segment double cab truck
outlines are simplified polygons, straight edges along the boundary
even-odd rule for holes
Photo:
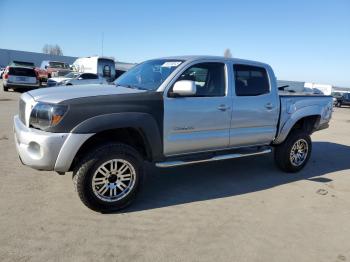
[[[52,77],[61,77],[71,72],[69,64],[64,62],[57,61],[53,61],[43,60],[41,64],[40,68],[36,68],[37,72],[38,75],[41,82],[47,82],[48,79]]]
[[[74,184],[78,194],[83,203],[92,210],[103,212],[115,211],[126,207],[135,199],[144,175],[144,164],[149,161],[160,168],[165,168],[207,162],[225,160],[273,152],[276,165],[285,172],[298,172],[305,166],[311,156],[312,146],[310,135],[314,132],[328,127],[333,108],[332,97],[326,96],[299,95],[279,92],[273,70],[269,65],[263,63],[230,58],[203,56],[186,56],[150,60],[137,65],[121,76],[111,85],[106,85],[67,87],[55,87],[43,90],[35,90],[22,94],[19,103],[19,115],[14,117],[14,128],[17,151],[23,164],[39,170],[51,170],[61,174],[72,171]]]

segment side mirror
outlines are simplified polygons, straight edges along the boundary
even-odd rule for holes
[[[83,78],[81,77],[79,77],[78,80],[83,80]]]
[[[192,96],[196,94],[196,85],[194,81],[186,80],[181,80],[177,82],[176,82],[173,87],[173,91],[172,93],[179,96]]]

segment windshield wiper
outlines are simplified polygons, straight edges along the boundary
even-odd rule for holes
[[[134,85],[126,85],[116,84],[116,88],[117,87],[119,86],[128,88],[132,89],[147,90],[148,90],[148,89]]]

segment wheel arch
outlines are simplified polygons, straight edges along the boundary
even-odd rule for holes
[[[130,127],[123,127],[125,128],[120,128],[105,130],[97,133],[92,136],[83,143],[77,152],[68,171],[72,171],[79,162],[87,153],[104,144],[116,142],[125,144],[131,146],[138,151],[145,160],[152,161],[153,157],[152,154],[152,150],[149,143],[142,130]]]
[[[102,144],[110,142],[115,142],[124,143],[133,147],[148,161],[153,161],[162,157],[163,153],[162,139],[158,124],[152,116],[146,113],[133,113],[128,112],[124,113],[117,113],[97,116],[84,121],[71,131],[73,133],[77,133],[94,134],[82,144],[74,158],[70,167],[71,171],[86,152]]]
[[[321,118],[322,113],[322,109],[318,106],[309,106],[311,107],[306,107],[295,112],[291,116],[285,123],[280,130],[279,133],[274,142],[274,144],[280,144],[285,140],[292,130],[296,129],[300,129],[305,130],[308,134],[312,134],[315,129],[319,126]]]

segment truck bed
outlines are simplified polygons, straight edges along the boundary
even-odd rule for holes
[[[288,93],[284,92],[279,94],[280,100],[280,115],[277,134],[274,144],[282,143],[289,132],[290,128],[300,119],[304,117],[316,117],[319,119],[315,124],[314,131],[316,131],[327,127],[331,117],[333,109],[333,101],[331,96],[320,95],[316,95],[299,93]]]

